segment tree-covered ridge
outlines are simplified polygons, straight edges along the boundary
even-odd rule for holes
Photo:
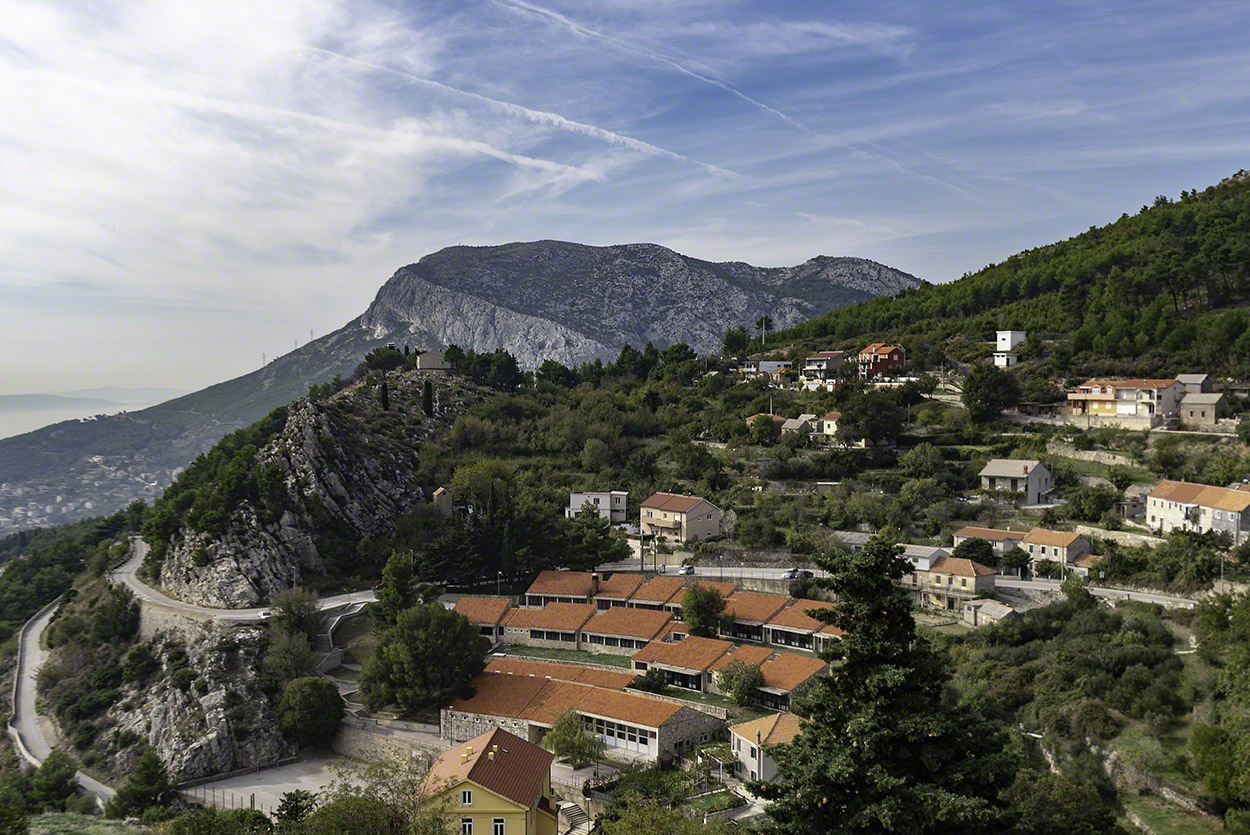
[[[1240,373],[1250,370],[1250,317],[1245,309],[1250,300],[1250,175],[1243,173],[1202,191],[1183,192],[1178,201],[1161,196],[1139,213],[1057,243],[1028,250],[948,284],[929,285],[831,312],[768,338],[773,345],[796,341],[856,349],[872,339],[900,340],[909,349],[909,360],[924,365],[931,348],[945,347],[961,360],[951,343],[990,338],[996,329],[1013,328],[1054,341],[1048,359],[1055,373],[1173,373],[1184,368]]]

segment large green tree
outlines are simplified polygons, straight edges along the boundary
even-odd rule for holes
[[[774,801],[769,808],[773,832],[796,833],[828,832],[971,833],[999,831],[1004,817],[999,794],[1011,781],[1015,764],[1002,729],[980,718],[979,711],[961,709],[949,687],[950,670],[945,660],[917,636],[908,593],[894,583],[912,569],[899,546],[878,534],[859,553],[834,552],[817,557],[817,564],[831,575],[821,584],[838,594],[839,606],[814,614],[847,633],[825,654],[833,669],[796,700],[795,711],[807,719],[793,743],[773,751],[782,781],[753,788]]]
[[[576,515],[570,527],[571,566],[582,567],[592,569],[599,565],[622,562],[630,558],[631,550],[623,535],[613,530],[605,508],[603,516],[593,507],[583,507]]]
[[[485,668],[485,658],[490,642],[461,615],[435,602],[411,607],[398,615],[395,626],[380,635],[377,647],[364,663],[360,678],[361,691],[366,707],[373,711],[393,703],[405,712],[432,706],[443,706],[453,698],[472,696],[471,679]]]
[[[43,811],[65,811],[66,801],[74,795],[78,787],[77,768],[73,758],[59,748],[54,748],[31,776],[29,801],[32,806]]]
[[[681,604],[683,620],[689,629],[690,633],[705,637],[711,637],[716,634],[727,606],[725,599],[718,590],[699,583],[694,583],[688,586],[683,596]]]
[[[543,738],[541,745],[558,756],[567,759],[575,765],[597,759],[602,755],[605,748],[604,741],[587,729],[578,713],[573,710],[567,710],[556,720]]]
[[[338,730],[345,712],[345,703],[333,682],[323,677],[312,676],[294,679],[286,687],[280,700],[277,713],[283,735],[302,746],[314,746],[328,744]]]
[[[1016,403],[1022,397],[1019,383],[1013,375],[1001,368],[986,363],[974,366],[963,382],[962,401],[974,421],[981,422],[997,417],[1006,408]]]
[[[173,789],[165,766],[155,751],[149,748],[141,756],[126,783],[117,789],[116,795],[108,802],[106,809],[108,816],[118,818],[141,814],[150,808],[167,806],[173,796]]]

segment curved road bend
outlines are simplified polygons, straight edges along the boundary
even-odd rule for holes
[[[227,609],[199,606],[174,599],[147,585],[137,577],[137,571],[150,549],[149,545],[141,539],[135,537],[132,541],[133,556],[128,562],[108,574],[111,582],[124,584],[141,600],[170,609],[220,621],[262,621],[262,613],[270,611],[272,607],[262,607],[243,609]],[[321,599],[318,604],[319,609],[324,610],[351,603],[375,601],[376,593],[369,590],[349,593]]]
[[[27,629],[23,631],[22,644],[21,667],[16,673],[16,694],[12,724],[23,744],[33,757],[40,763],[50,754],[52,747],[45,736],[36,712],[36,676],[45,656],[40,645],[41,635],[57,610],[52,607],[30,621]],[[84,789],[106,802],[114,796],[115,790],[79,771],[76,778]]]

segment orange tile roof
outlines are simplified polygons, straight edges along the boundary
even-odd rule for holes
[[[704,500],[698,497],[660,492],[656,492],[642,502],[641,507],[646,507],[680,513],[686,513]]]
[[[838,635],[842,635],[846,633],[837,627],[811,617],[807,612],[814,609],[825,610],[834,608],[836,604],[828,601],[819,601],[803,599],[799,599],[775,614],[768,622],[769,626],[808,632],[819,632]]]
[[[632,656],[632,660],[664,665],[699,672],[707,671],[723,655],[731,650],[735,644],[729,641],[694,636],[690,636],[677,643],[669,643],[653,641]]]
[[[754,720],[730,726],[729,731],[753,743],[757,742],[764,745],[774,745],[789,744],[800,731],[798,715],[791,713],[777,713],[764,716]]]
[[[1106,557],[1099,555],[1087,554],[1074,561],[1075,565],[1088,568],[1093,566],[1102,561]]]
[[[969,559],[957,558],[946,556],[941,556],[930,565],[930,572],[951,574],[958,576],[975,577],[1000,574],[997,570]]]
[[[826,421],[837,421],[841,419],[842,413],[836,411],[832,411],[819,419]]]
[[[1242,512],[1250,508],[1250,493],[1235,489],[1193,483],[1163,480],[1151,492],[1148,497],[1162,500],[1197,505],[1214,509]]]
[[[517,608],[510,611],[503,623],[504,627],[531,628],[568,631],[576,631],[587,621],[596,610],[595,604],[548,603],[545,607],[534,609]]]
[[[655,576],[638,588],[631,599],[631,602],[640,602],[656,604],[665,604],[671,601],[678,602],[683,593],[684,581],[680,576]]]
[[[1175,379],[1128,379],[1124,380],[1089,380],[1077,388],[1096,387],[1131,388],[1149,388],[1153,389],[1166,388],[1179,382]]]
[[[443,752],[429,769],[426,779],[435,788],[453,787],[468,781],[525,807],[532,807],[538,802],[549,777],[554,755],[540,747],[503,730],[498,728]],[[462,763],[462,754],[467,754],[467,759]]]
[[[903,350],[897,346],[884,343],[872,343],[864,348],[859,353],[861,357],[867,354],[879,354],[888,353],[897,350]]]
[[[600,582],[596,597],[626,600],[635,592],[645,579],[644,575],[624,572],[616,572]]]
[[[508,656],[491,659],[484,672],[542,679],[548,678],[587,684],[613,689],[622,690],[628,687],[637,677],[631,673],[606,670],[574,664],[543,661]]]
[[[993,541],[1003,541],[1011,539],[1021,540],[1025,537],[1025,532],[967,526],[955,532],[953,536],[959,536],[982,539]]]
[[[1023,540],[1024,543],[1035,544],[1052,547],[1069,547],[1082,535],[1072,532],[1049,530],[1035,527],[1030,530]]]
[[[468,699],[455,699],[449,707],[453,711],[516,719],[525,719],[542,724],[552,724],[569,709],[648,727],[658,727],[682,709],[681,705],[645,696],[585,684],[484,672],[471,680],[476,694]]]
[[[617,636],[623,636],[651,640],[657,638],[672,619],[672,615],[668,611],[631,608],[616,606],[593,615],[582,627],[583,632]]]
[[[747,423],[750,423],[761,417],[772,419],[775,422],[785,422],[786,418],[774,414],[764,413],[757,413],[745,419]]]
[[[753,592],[739,591],[728,597],[725,612],[725,616],[732,615],[738,621],[757,623],[765,623],[785,605],[791,598],[785,596]]]
[[[544,570],[537,577],[526,592],[527,595],[537,595],[579,597],[590,597],[594,588],[591,573],[583,572]]]
[[[792,691],[813,676],[821,672],[826,666],[825,662],[816,657],[783,652],[763,664],[760,669],[764,676],[765,686],[784,691]]]
[[[712,672],[722,670],[735,660],[740,661],[748,665],[758,667],[774,654],[774,650],[764,647],[749,645],[741,645],[717,659],[709,668]]]
[[[453,610],[462,615],[472,624],[497,625],[513,603],[507,598],[462,597],[457,600]]]
[[[827,359],[834,358],[845,355],[846,351],[821,351],[807,357],[807,359]]]

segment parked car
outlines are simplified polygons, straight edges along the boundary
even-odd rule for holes
[[[693,575],[695,572],[694,566],[690,565],[684,565],[679,568],[678,573],[679,575],[686,576]]]
[[[262,620],[266,620],[272,617],[273,613],[272,610],[264,610],[259,613],[259,618]]]
[[[814,573],[812,571],[804,569],[799,569],[796,574],[796,578],[809,579],[814,577]]]
[[[796,579],[798,576],[798,568],[789,568],[784,571],[782,575],[782,579]]]

